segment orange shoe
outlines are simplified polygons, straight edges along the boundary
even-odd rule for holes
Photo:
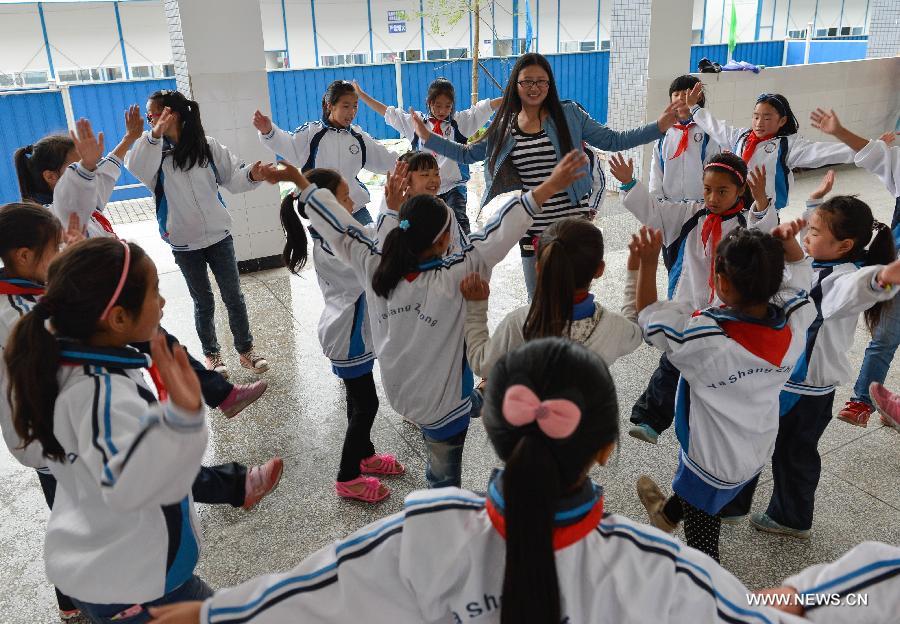
[[[853,425],[865,428],[871,415],[876,409],[865,402],[851,400],[846,403],[843,409],[839,412],[838,419]]]

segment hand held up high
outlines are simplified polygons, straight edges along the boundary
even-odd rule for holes
[[[198,378],[191,366],[183,346],[175,343],[170,351],[164,334],[160,333],[151,340],[151,356],[169,395],[169,400],[176,406],[187,411],[198,411],[202,405],[200,383]]]
[[[270,117],[264,115],[261,111],[257,110],[254,114],[252,120],[253,126],[262,134],[268,134],[273,130],[273,125]]]

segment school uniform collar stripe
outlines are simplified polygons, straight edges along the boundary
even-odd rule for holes
[[[113,348],[95,347],[63,340],[60,340],[60,356],[63,363],[73,365],[87,364],[100,367],[121,368],[146,368],[150,366],[151,362],[148,356],[132,348]]]
[[[5,271],[0,270],[0,294],[7,295],[43,295],[45,291],[45,286],[41,284],[28,280],[19,278],[9,278],[5,276]]]
[[[891,559],[871,563],[830,581],[811,588],[807,590],[797,590],[800,595],[810,595],[826,593],[836,593],[842,596],[853,593],[858,593],[863,589],[900,575],[900,559]],[[839,588],[842,584],[859,579],[882,569],[880,573],[845,587]],[[823,605],[815,604],[806,608],[806,612]]]
[[[358,228],[350,226],[345,228],[324,205],[315,195],[321,190],[317,188],[312,191],[306,201],[337,231],[346,234],[368,246],[373,254],[381,255],[377,248],[377,241],[369,238]]]
[[[486,501],[485,497],[472,497],[457,495],[446,495],[422,500],[422,499],[411,500],[407,499],[404,503],[404,508],[408,510],[419,507],[441,503],[454,502],[460,502],[469,504],[475,507],[483,507]]]
[[[664,333],[668,339],[679,344],[683,344],[690,341],[709,337],[720,336],[725,337],[724,331],[720,328],[716,327],[715,330],[709,330],[702,333],[698,333],[690,336],[685,336],[676,332],[674,334],[669,332],[669,330],[657,326],[652,329],[648,327],[647,334],[649,336],[655,335],[659,333]]]

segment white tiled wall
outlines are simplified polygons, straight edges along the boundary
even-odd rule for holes
[[[834,140],[809,126],[809,113],[818,107],[834,109],[844,124],[853,131],[865,137],[875,137],[894,127],[900,107],[900,57],[769,68],[757,74],[746,72],[724,72],[720,74],[695,74],[705,82],[707,95],[707,107],[718,118],[738,127],[748,127],[756,97],[763,92],[781,93],[787,98],[798,120],[801,134],[812,140]]]
[[[175,62],[178,89],[199,103],[205,131],[247,162],[270,161],[275,157],[260,144],[251,122],[253,112],[258,108],[267,114],[271,114],[263,48],[261,19],[258,4],[241,0],[166,0],[166,11]],[[233,219],[233,233],[238,261],[279,255],[283,245],[283,234],[278,216],[279,196],[276,187],[264,184],[252,192],[235,196],[222,189],[222,195]]]
[[[873,0],[870,9],[869,35],[867,53],[868,58],[896,56],[900,53],[900,2],[896,0]]]

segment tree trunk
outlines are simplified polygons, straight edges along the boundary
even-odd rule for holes
[[[473,41],[472,60],[472,76],[471,99],[471,103],[474,107],[478,100],[479,55],[480,45],[480,11],[479,0],[472,0],[472,6],[474,25]]]

